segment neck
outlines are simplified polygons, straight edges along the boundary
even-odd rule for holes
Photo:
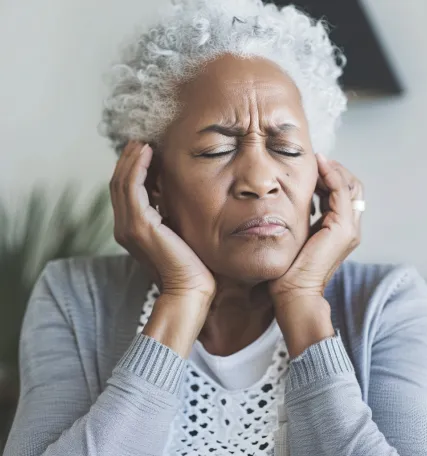
[[[268,328],[274,318],[274,308],[269,296],[266,282],[256,285],[239,284],[226,279],[217,279],[217,293],[211,305],[209,314],[199,335],[198,339],[209,353],[221,356],[228,356],[246,347],[260,337]]]

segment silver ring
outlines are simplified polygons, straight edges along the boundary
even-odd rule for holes
[[[355,210],[362,212],[364,212],[366,208],[366,205],[364,200],[353,200],[352,203],[352,209]]]

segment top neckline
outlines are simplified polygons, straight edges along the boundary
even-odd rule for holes
[[[282,358],[287,356],[287,348],[283,336],[280,331],[279,336],[274,349],[273,354],[269,360],[269,364],[263,376],[253,384],[247,387],[230,390],[224,387],[213,378],[205,373],[199,366],[190,359],[186,360],[190,369],[196,372],[199,376],[203,377],[204,381],[208,382],[220,392],[223,394],[237,395],[243,392],[256,388],[262,387],[264,383],[274,375],[274,371]],[[140,316],[139,324],[137,328],[137,333],[141,332],[148,320],[153,308],[155,301],[159,295],[159,291],[155,283],[152,283],[151,287],[148,288],[142,308]],[[264,338],[267,332],[280,330],[277,323],[276,319],[274,319],[265,333],[260,336],[260,338]],[[240,351],[230,356],[239,355],[239,353],[258,341],[258,339],[251,344]],[[213,356],[217,355],[209,355]]]
[[[280,329],[278,326],[276,318],[273,318],[273,320],[265,331],[255,340],[240,350],[230,355],[223,356],[219,355],[215,355],[208,352],[200,341],[196,338],[194,345],[194,349],[205,358],[214,362],[218,362],[226,366],[230,363],[240,362],[241,360],[246,358],[256,350],[267,344],[273,338],[280,333]]]

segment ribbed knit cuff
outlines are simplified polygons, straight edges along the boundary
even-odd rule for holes
[[[150,337],[140,333],[134,339],[131,345],[117,364],[115,369],[125,369],[137,375],[152,384],[168,392],[173,394],[181,387],[186,361],[170,348]]]
[[[324,378],[343,373],[354,373],[354,368],[343,344],[339,330],[335,328],[335,336],[323,340],[309,347],[297,357],[291,361],[286,381],[286,392],[290,392],[297,389],[305,386]]]

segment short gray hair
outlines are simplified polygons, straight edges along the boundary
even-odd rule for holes
[[[177,85],[197,75],[204,64],[226,53],[243,58],[262,57],[275,62],[293,79],[301,94],[304,110],[307,117],[314,151],[327,154],[334,145],[336,127],[348,101],[338,81],[345,63],[344,55],[329,39],[327,25],[322,21],[315,21],[291,4],[280,8],[272,4],[263,4],[261,0],[172,0],[167,10],[162,12],[157,22],[142,32],[138,32],[135,38],[123,48],[120,62],[113,65],[108,74],[110,93],[105,100],[99,132],[110,139],[115,152],[119,155],[126,142],[133,139],[153,144],[159,142],[167,126],[179,113],[180,108],[177,102]]]

